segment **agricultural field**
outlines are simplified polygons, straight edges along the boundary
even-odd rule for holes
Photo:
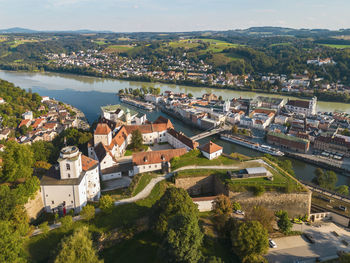
[[[187,49],[194,48],[200,45],[200,42],[209,43],[210,45],[206,50],[202,51],[204,53],[210,51],[214,52],[212,53],[217,53],[221,52],[225,49],[230,48],[237,47],[238,45],[219,40],[211,39],[185,39],[187,40],[182,40],[169,42],[169,46],[170,46],[174,48],[183,48]]]
[[[350,48],[350,45],[346,45],[334,44],[322,44],[320,45],[325,46],[337,49],[345,49]]]
[[[284,43],[279,43],[271,44],[270,47],[279,46],[289,46],[292,44],[289,42],[282,42]]]
[[[11,48],[15,48],[20,45],[27,43],[33,43],[38,42],[38,40],[22,39],[20,40],[15,40],[11,42],[8,42],[8,45],[9,43]]]
[[[129,45],[112,45],[105,48],[103,52],[108,53],[120,53],[128,51],[134,48],[133,46]]]

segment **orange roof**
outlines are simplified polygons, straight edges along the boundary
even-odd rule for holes
[[[42,122],[43,121],[45,120],[43,119],[38,118],[38,120],[37,118],[32,126],[34,129],[38,128],[39,126]]]
[[[169,162],[173,157],[178,156],[184,155],[187,151],[186,148],[181,148],[179,149],[171,149],[158,151],[154,151],[137,153],[133,154],[132,157],[134,165],[143,165],[159,163],[165,162]]]
[[[169,119],[167,123],[157,123],[142,125],[129,125],[125,126],[125,128],[128,134],[131,134],[133,131],[138,129],[143,134],[155,132],[160,132],[165,131],[169,128],[173,128],[173,126],[170,120]]]
[[[216,144],[211,141],[208,142],[208,143],[200,147],[201,150],[210,154],[214,153],[215,152],[219,151],[223,149],[224,148]]]
[[[87,171],[91,169],[99,163],[97,161],[90,158],[84,155],[81,156],[82,165],[82,169],[85,171]]]
[[[23,126],[27,126],[28,123],[32,121],[28,119],[24,119],[26,120],[22,120],[18,127],[19,128],[21,128]]]
[[[43,127],[45,129],[54,129],[57,125],[57,123],[55,122],[51,123],[45,123]]]
[[[110,147],[116,144],[119,146],[120,146],[124,143],[128,136],[128,134],[124,126],[117,132],[117,133],[114,137],[110,146]]]
[[[107,124],[105,123],[98,123],[97,128],[96,126],[95,134],[100,135],[108,135],[111,131],[111,130]]]

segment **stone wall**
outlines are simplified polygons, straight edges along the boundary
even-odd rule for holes
[[[217,179],[215,175],[210,175],[208,176],[189,177],[185,178],[176,178],[175,183],[176,187],[185,189],[191,196],[215,195],[217,195],[223,193],[228,194],[228,192],[223,184]]]
[[[254,196],[254,194],[250,192],[233,192],[229,191],[229,197],[233,200],[238,202],[242,205],[242,209],[244,210],[249,207],[258,206],[263,206],[270,209],[274,211],[283,210],[287,211],[290,217],[296,217],[301,215],[310,214],[311,206],[311,192],[293,193],[267,192],[260,196]]]
[[[42,198],[42,194],[39,189],[33,199],[29,199],[27,203],[24,206],[28,214],[28,217],[31,219],[29,220],[34,220],[38,217],[42,210],[43,210],[44,206]]]
[[[253,193],[248,191],[244,192],[231,192],[215,175],[205,176],[181,178],[176,178],[174,186],[185,189],[191,196],[196,196],[215,195],[224,194],[230,197],[234,201],[239,202],[244,210],[250,207],[261,205],[274,211],[282,210],[286,210],[290,217],[294,217],[307,214],[310,215],[311,205],[311,192],[293,193],[269,192],[265,192],[262,196],[256,197]]]

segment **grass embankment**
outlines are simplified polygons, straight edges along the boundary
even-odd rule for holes
[[[134,176],[130,185],[126,188],[116,189],[111,191],[103,192],[104,195],[110,195],[115,201],[126,198],[132,197],[136,195],[142,191],[148,184],[151,180],[151,179],[156,177],[159,175],[152,173],[145,173],[143,174],[139,174]]]
[[[238,164],[241,162],[239,160],[227,158],[228,157],[221,156],[215,159],[211,160],[209,160],[203,156],[199,150],[193,150],[180,157],[176,157],[171,160],[171,167],[173,171],[179,168],[187,166],[214,166],[233,165]]]
[[[50,231],[46,236],[41,234],[30,238],[26,241],[25,247],[25,251],[28,257],[28,261],[33,262],[51,262],[56,255],[60,240],[66,235],[72,234],[73,229],[86,225],[92,233],[94,238],[95,238],[102,234],[117,228],[130,228],[135,225],[135,222],[139,219],[150,215],[152,205],[163,195],[167,187],[167,182],[163,181],[155,186],[150,194],[147,198],[134,203],[126,204],[114,207],[110,214],[105,214],[101,213],[96,215],[94,219],[89,222],[83,221],[74,222],[72,229],[65,231],[61,228]],[[132,261],[119,261],[116,257],[113,262],[134,262]],[[147,252],[142,256],[147,258]],[[130,257],[137,255],[129,255]]]

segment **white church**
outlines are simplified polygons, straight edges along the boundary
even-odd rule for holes
[[[99,169],[98,162],[82,154],[76,146],[67,146],[62,149],[58,161],[59,165],[52,166],[47,175],[43,176],[41,180],[41,191],[45,209],[48,212],[52,212],[58,209],[62,209],[68,211],[72,209],[76,212],[81,212],[82,207],[86,205],[88,201],[98,200],[100,197],[100,188]]]

